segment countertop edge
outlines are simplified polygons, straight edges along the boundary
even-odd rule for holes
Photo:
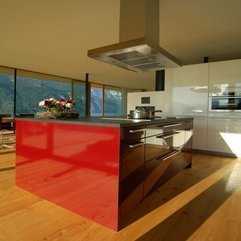
[[[41,119],[26,117],[19,117],[15,119],[17,120],[32,121],[41,122],[54,123],[77,124],[97,126],[115,127],[117,128],[126,127],[141,126],[145,125],[162,124],[168,124],[184,122],[188,121],[192,121],[193,119],[192,117],[176,118],[165,118],[154,120],[149,121],[143,120],[144,121],[138,120],[138,122],[134,122],[131,120],[110,120],[98,118],[87,118],[83,117],[76,119],[70,119],[66,120],[60,119]]]

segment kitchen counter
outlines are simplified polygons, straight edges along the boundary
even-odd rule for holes
[[[60,119],[41,119],[31,118],[27,117],[29,118],[18,118],[16,119],[21,119],[35,121],[50,123],[53,122],[62,123],[81,124],[95,126],[99,126],[120,127],[129,127],[141,125],[145,125],[158,124],[158,123],[163,124],[169,124],[179,122],[183,122],[193,120],[193,118],[191,117],[171,117],[152,119],[153,120],[147,119],[128,119],[124,117],[81,117],[77,119],[68,119],[64,120]]]
[[[178,172],[191,164],[192,132],[192,118],[166,118],[155,120],[128,120],[120,118],[109,119],[97,118],[81,118],[74,120],[49,120],[30,118],[16,118],[16,185],[21,188],[78,214],[117,231],[122,228],[122,220],[148,195],[157,187],[165,182]]]

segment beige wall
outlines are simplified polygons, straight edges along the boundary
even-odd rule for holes
[[[87,57],[87,50],[105,45],[114,43],[119,41],[119,0],[93,0],[85,1],[73,0],[69,1],[65,0],[37,1],[27,0],[13,0],[9,1],[1,1],[0,16],[0,27],[1,31],[0,46],[0,65],[35,71],[50,74],[78,79],[85,80],[85,73],[89,73],[90,81],[131,88],[150,89],[154,88],[154,73],[137,73],[121,69],[117,67],[109,65]]]

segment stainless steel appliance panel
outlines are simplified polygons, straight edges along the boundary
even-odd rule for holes
[[[209,96],[209,111],[212,112],[241,112],[241,91],[224,91],[226,92],[218,93],[210,93]]]

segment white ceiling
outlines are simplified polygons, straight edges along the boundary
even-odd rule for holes
[[[119,42],[119,22],[120,0],[13,0],[9,1],[0,0],[0,65],[18,68],[85,80],[85,73],[89,73],[89,81],[133,88],[141,88],[150,90],[154,88],[155,72],[141,73],[136,73],[103,63],[87,57],[87,50]],[[185,64],[202,63],[204,57],[208,56],[210,61],[216,61],[237,58],[241,58],[241,0],[160,0],[160,46],[181,60]]]

